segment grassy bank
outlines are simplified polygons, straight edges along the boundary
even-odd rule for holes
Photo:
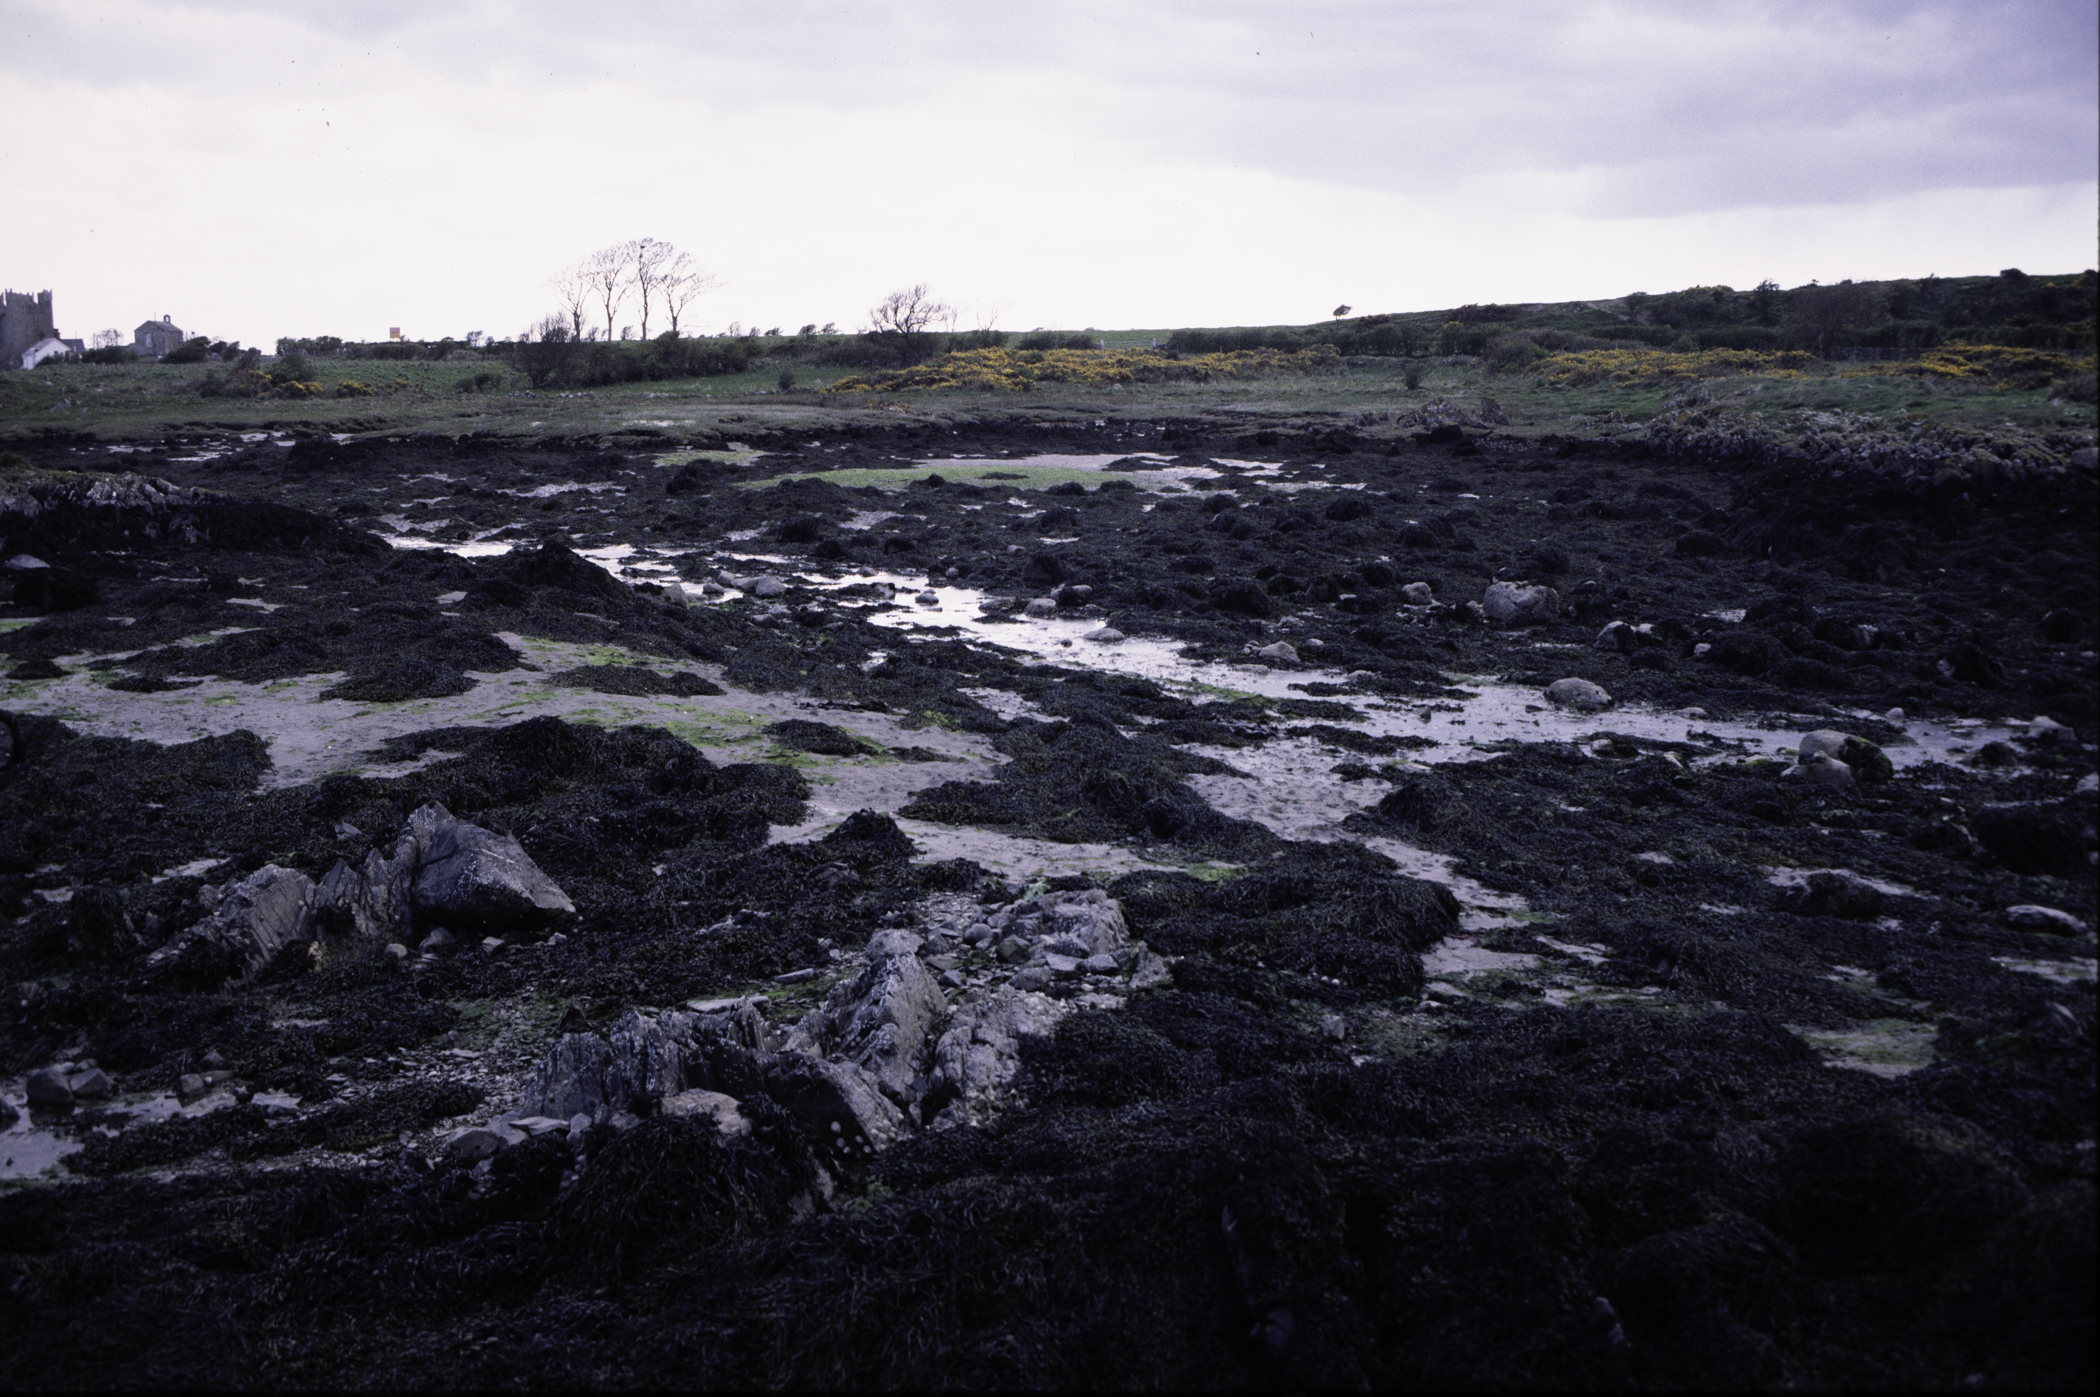
[[[796,366],[794,391],[779,391],[777,364],[717,378],[613,386],[580,392],[530,392],[508,381],[491,391],[458,392],[461,364],[317,362],[320,395],[295,399],[202,397],[197,392],[209,370],[199,366],[69,364],[0,375],[0,443],[82,432],[112,442],[206,432],[313,431],[353,435],[430,431],[451,435],[480,432],[509,437],[647,435],[714,438],[876,423],[1174,416],[1228,429],[1254,419],[1377,426],[1442,400],[1518,436],[1585,435],[1635,430],[1689,394],[1769,416],[1809,411],[1866,414],[1896,421],[2059,430],[2093,427],[2094,407],[2062,398],[2050,384],[2024,388],[1885,372],[1892,367],[1811,361],[1799,368],[1686,381],[1677,376],[1557,382],[1550,372],[1497,373],[1477,357],[1345,363],[1331,372],[1183,382],[1096,386],[1067,382],[1041,382],[1027,392],[965,388],[901,393],[828,393],[821,390],[861,371]],[[375,389],[369,396],[334,396],[345,381]]]

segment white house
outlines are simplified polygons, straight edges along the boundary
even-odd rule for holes
[[[74,355],[82,352],[82,342],[46,337],[37,341],[21,353],[19,367],[25,370],[35,368],[46,359]]]

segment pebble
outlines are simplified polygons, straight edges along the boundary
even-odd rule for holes
[[[940,598],[936,592],[928,590],[917,594],[914,599],[918,604],[926,606],[938,606]]]
[[[755,581],[749,589],[753,596],[763,599],[774,598],[784,595],[788,589],[778,578],[766,577]]]
[[[1031,617],[1047,617],[1055,614],[1058,608],[1055,600],[1050,598],[1036,598],[1031,600],[1024,606],[1024,615]]]
[[[1430,583],[1417,581],[1402,587],[1402,594],[1405,604],[1411,606],[1427,606],[1433,603],[1433,590]]]
[[[1299,658],[1296,649],[1287,642],[1280,641],[1254,650],[1254,654],[1261,657],[1288,662],[1296,662]]]
[[[1104,626],[1084,634],[1083,639],[1100,643],[1112,643],[1126,638],[1124,633],[1110,626]]]

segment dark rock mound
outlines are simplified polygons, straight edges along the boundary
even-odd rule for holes
[[[509,554],[497,567],[498,576],[521,587],[566,592],[620,606],[630,604],[633,599],[629,589],[602,568],[578,555],[562,541],[549,539],[533,552]]]
[[[831,855],[857,863],[886,861],[912,858],[919,849],[890,817],[865,808],[854,813],[818,842],[819,847]]]
[[[2022,875],[2050,875],[2069,878],[2090,875],[2086,841],[2080,823],[2066,811],[2040,806],[2018,805],[1997,805],[1978,808],[1970,817],[1970,825],[1979,841],[2009,869]]]
[[[77,610],[93,605],[101,598],[95,579],[58,567],[38,567],[11,571],[14,604],[54,612]]]
[[[1433,828],[1465,819],[1472,812],[1456,784],[1442,776],[1423,775],[1409,778],[1381,799],[1375,809],[1381,820],[1404,827]]]
[[[458,668],[419,657],[411,657],[397,663],[355,673],[345,680],[323,691],[320,697],[361,702],[395,702],[451,696],[468,692],[476,682]]]
[[[726,690],[689,671],[678,671],[666,676],[646,667],[631,665],[586,665],[551,674],[546,682],[555,686],[581,688],[595,692],[632,697],[657,696],[693,697],[723,695]]]
[[[865,755],[878,750],[875,746],[836,726],[810,720],[790,719],[769,725],[764,731],[778,744],[792,749],[820,755],[839,756]]]

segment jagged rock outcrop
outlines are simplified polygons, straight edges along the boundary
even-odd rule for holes
[[[446,927],[458,940],[469,936],[542,934],[572,924],[576,912],[570,899],[530,858],[516,840],[457,819],[436,802],[417,809],[389,854],[374,849],[356,866],[341,859],[318,884],[298,871],[269,864],[222,892],[210,917],[155,954],[156,962],[181,953],[203,940],[229,956],[235,980],[253,979],[289,944],[311,941],[318,962],[364,954],[390,943],[413,944],[418,928]]]
[[[788,1048],[817,1057],[834,1058],[851,1063],[873,1078],[885,1095],[900,1105],[907,1105],[923,1092],[926,1048],[949,1008],[939,985],[917,956],[925,941],[911,932],[892,930],[878,933],[869,943],[869,963],[859,976],[836,986],[823,1006],[806,1017],[789,1037]]]
[[[935,1047],[928,1102],[935,1112],[928,1124],[936,1128],[985,1124],[1016,1099],[1014,1087],[1023,1045],[1047,1042],[1071,1006],[1039,992],[1019,990],[1009,984],[973,1002],[966,998]]]
[[[286,945],[310,938],[310,905],[315,886],[311,879],[297,871],[269,863],[226,890],[214,912],[191,933],[213,944],[232,955],[236,979],[250,979],[266,968]]]
[[[1116,993],[1164,983],[1167,965],[1131,939],[1119,905],[1095,889],[1024,898],[981,919],[931,931],[883,930],[870,939],[862,965],[801,1019],[786,1027],[769,1021],[760,995],[649,1015],[630,1010],[604,1035],[568,1034],[551,1045],[520,1100],[522,1113],[609,1122],[665,1110],[728,1119],[740,1103],[762,1094],[793,1114],[822,1156],[834,1163],[874,1155],[919,1128],[985,1123],[1016,1101],[1023,1048],[1049,1039],[1076,1000],[1105,1007],[1121,1002]],[[952,969],[959,945],[995,952],[994,969],[967,980]],[[953,1006],[944,985],[961,992]]]

